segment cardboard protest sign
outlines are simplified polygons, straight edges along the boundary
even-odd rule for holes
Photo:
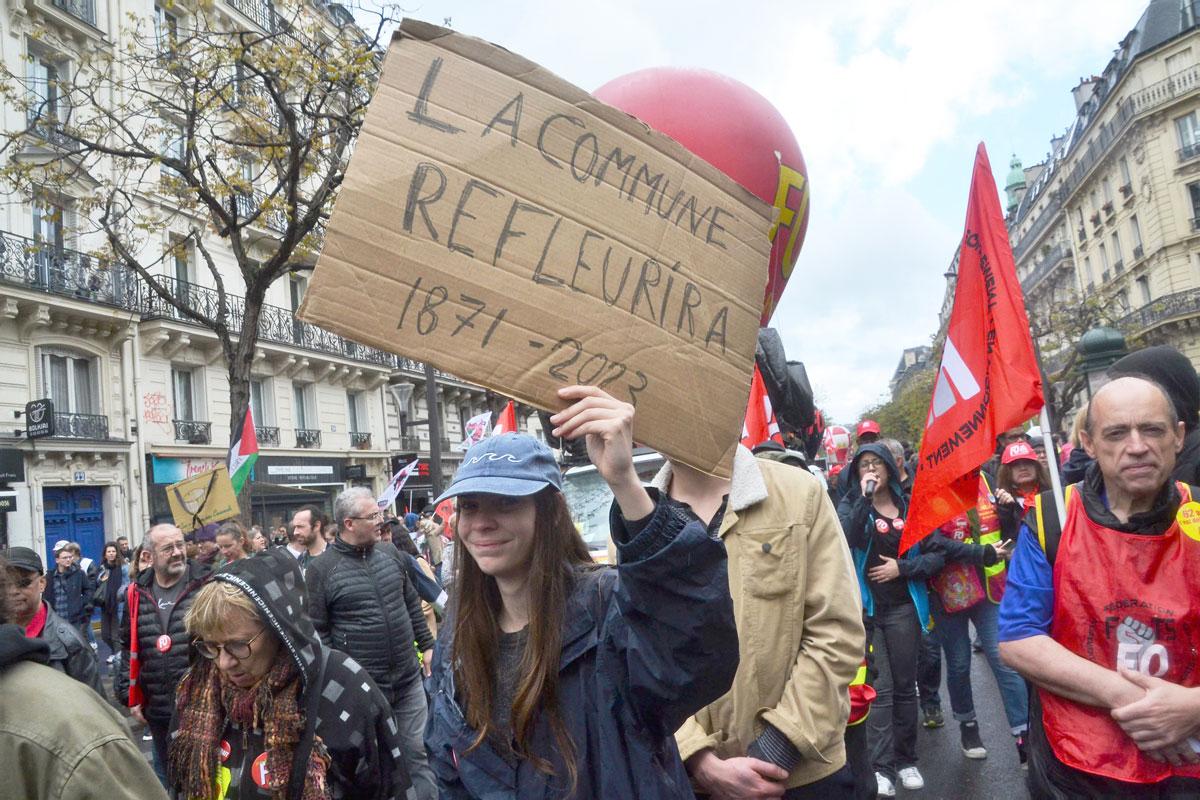
[[[710,474],[728,476],[745,409],[771,248],[769,206],[675,142],[512,52],[435,26],[406,20],[394,36],[299,316],[350,338],[415,358],[534,406],[558,410],[557,388],[578,383],[597,385],[637,407],[636,439]]]
[[[175,525],[185,532],[189,532],[209,523],[234,518],[240,514],[239,507],[226,466],[222,465],[211,470],[199,473],[166,487],[167,500]]]

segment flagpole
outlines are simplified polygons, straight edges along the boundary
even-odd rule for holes
[[[1063,490],[1059,469],[1057,450],[1054,448],[1049,416],[1045,403],[1040,411],[1040,423],[1045,451],[1051,456],[1047,458],[1057,514],[1061,528],[1065,528],[1065,506]]]

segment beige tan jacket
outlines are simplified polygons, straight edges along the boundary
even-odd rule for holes
[[[806,785],[835,772],[845,764],[843,734],[849,711],[848,687],[865,653],[860,594],[849,551],[833,506],[815,476],[791,465],[757,459],[741,446],[735,456],[731,489],[720,533],[727,547],[729,579],[739,637],[740,663],[731,691],[688,720],[675,735],[683,759],[709,747],[721,758],[744,756],[767,722],[779,729],[798,749],[803,758],[788,778],[787,787]],[[665,491],[670,485],[670,463],[654,478],[653,485]]]

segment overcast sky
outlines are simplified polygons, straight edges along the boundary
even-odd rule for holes
[[[455,30],[492,41],[536,62],[586,90],[593,90],[614,77],[651,66],[703,67],[729,75],[756,89],[776,105],[791,125],[806,159],[812,189],[811,214],[805,245],[772,324],[781,330],[789,357],[805,361],[820,404],[832,420],[847,422],[886,395],[888,382],[905,347],[928,344],[936,326],[946,270],[962,230],[974,148],[985,141],[1001,192],[1013,152],[1029,165],[1045,158],[1051,136],[1066,127],[1075,112],[1069,91],[1082,76],[1101,72],[1121,39],[1142,14],[1146,3],[1112,0],[793,0],[789,2],[690,2],[631,0],[595,0],[589,3],[533,0],[440,0],[407,7],[407,15],[439,24],[449,17]]]

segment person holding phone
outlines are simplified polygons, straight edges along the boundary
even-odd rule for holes
[[[1000,690],[1003,705],[1022,765],[1026,760],[1025,736],[1028,728],[1028,690],[1022,677],[1000,660],[998,645],[998,608],[1004,593],[1007,561],[1011,557],[1013,538],[1002,538],[1002,511],[997,508],[1003,489],[993,492],[989,479],[981,471],[976,505],[942,525],[928,540],[928,549],[943,554],[946,564],[930,581],[930,608],[934,623],[934,635],[945,653],[947,672],[946,679],[954,718],[959,722],[962,752],[968,759],[984,759],[988,754],[980,736],[973,700],[970,671],[972,646],[968,623],[973,623],[986,658]],[[1030,447],[1021,442],[1008,447]]]

